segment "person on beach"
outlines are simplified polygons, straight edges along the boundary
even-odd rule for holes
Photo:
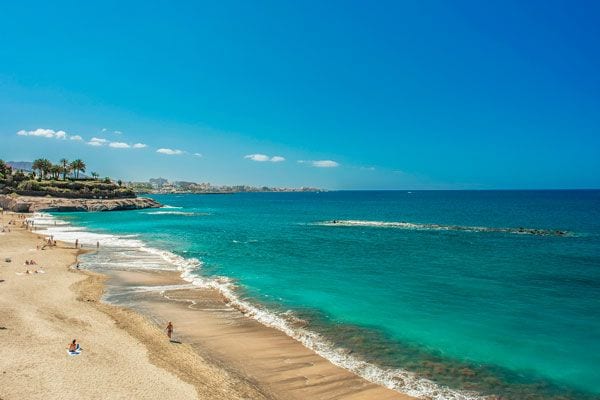
[[[173,326],[172,322],[170,320],[166,328],[167,335],[170,340],[172,338]]]
[[[68,348],[69,352],[74,352],[78,350],[79,346],[76,342],[76,339],[73,339],[71,343],[70,343]]]
[[[78,239],[76,239],[75,243],[75,247],[77,250],[78,247],[78,243],[79,245]]]
[[[98,240],[97,242],[97,246],[96,244],[97,249],[99,249],[100,244]]]

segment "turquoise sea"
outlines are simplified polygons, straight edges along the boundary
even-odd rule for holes
[[[439,398],[463,398],[492,395],[515,399],[600,399],[600,191],[386,191],[312,193],[268,193],[221,195],[159,195],[151,196],[169,207],[161,209],[102,213],[63,213],[55,216],[83,229],[52,227],[56,235],[84,236],[83,232],[99,233],[102,248],[121,245],[109,239],[115,237],[127,243],[170,252],[187,260],[187,274],[208,279],[222,276],[235,285],[234,296],[280,318],[306,322],[302,329],[315,333],[322,342],[314,346],[343,366],[347,355],[349,368],[361,361],[360,372],[373,380],[412,394],[424,393]],[[425,389],[429,380],[449,390]]]

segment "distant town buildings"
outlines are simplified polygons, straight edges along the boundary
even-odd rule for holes
[[[266,186],[259,187],[246,185],[220,186],[215,186],[207,182],[203,183],[190,182],[186,181],[177,181],[171,182],[164,178],[153,178],[146,182],[129,182],[125,185],[137,193],[167,194],[180,193],[228,193],[251,192],[310,192],[321,191],[321,189],[308,187],[294,188],[268,187]]]
[[[151,178],[149,181],[149,182],[152,186],[155,189],[159,189],[161,188],[168,183],[168,180],[164,178]]]

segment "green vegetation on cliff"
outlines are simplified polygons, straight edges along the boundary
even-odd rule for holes
[[[41,158],[32,162],[31,171],[15,170],[0,159],[0,193],[5,194],[13,193],[28,196],[44,196],[74,198],[132,198],[136,196],[132,190],[121,186],[121,181],[115,183],[108,177],[98,180],[99,174],[92,172],[93,178],[80,178],[80,173],[85,172],[87,165],[81,160],[69,161],[63,158],[58,164],[53,164],[49,160]]]

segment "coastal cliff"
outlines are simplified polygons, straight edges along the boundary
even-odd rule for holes
[[[10,195],[0,195],[0,207],[9,211],[30,213],[31,212],[47,211],[62,212],[85,211],[108,211],[129,210],[149,208],[160,208],[162,205],[153,199],[141,197],[135,198],[99,199],[64,198],[50,197],[16,196]]]

